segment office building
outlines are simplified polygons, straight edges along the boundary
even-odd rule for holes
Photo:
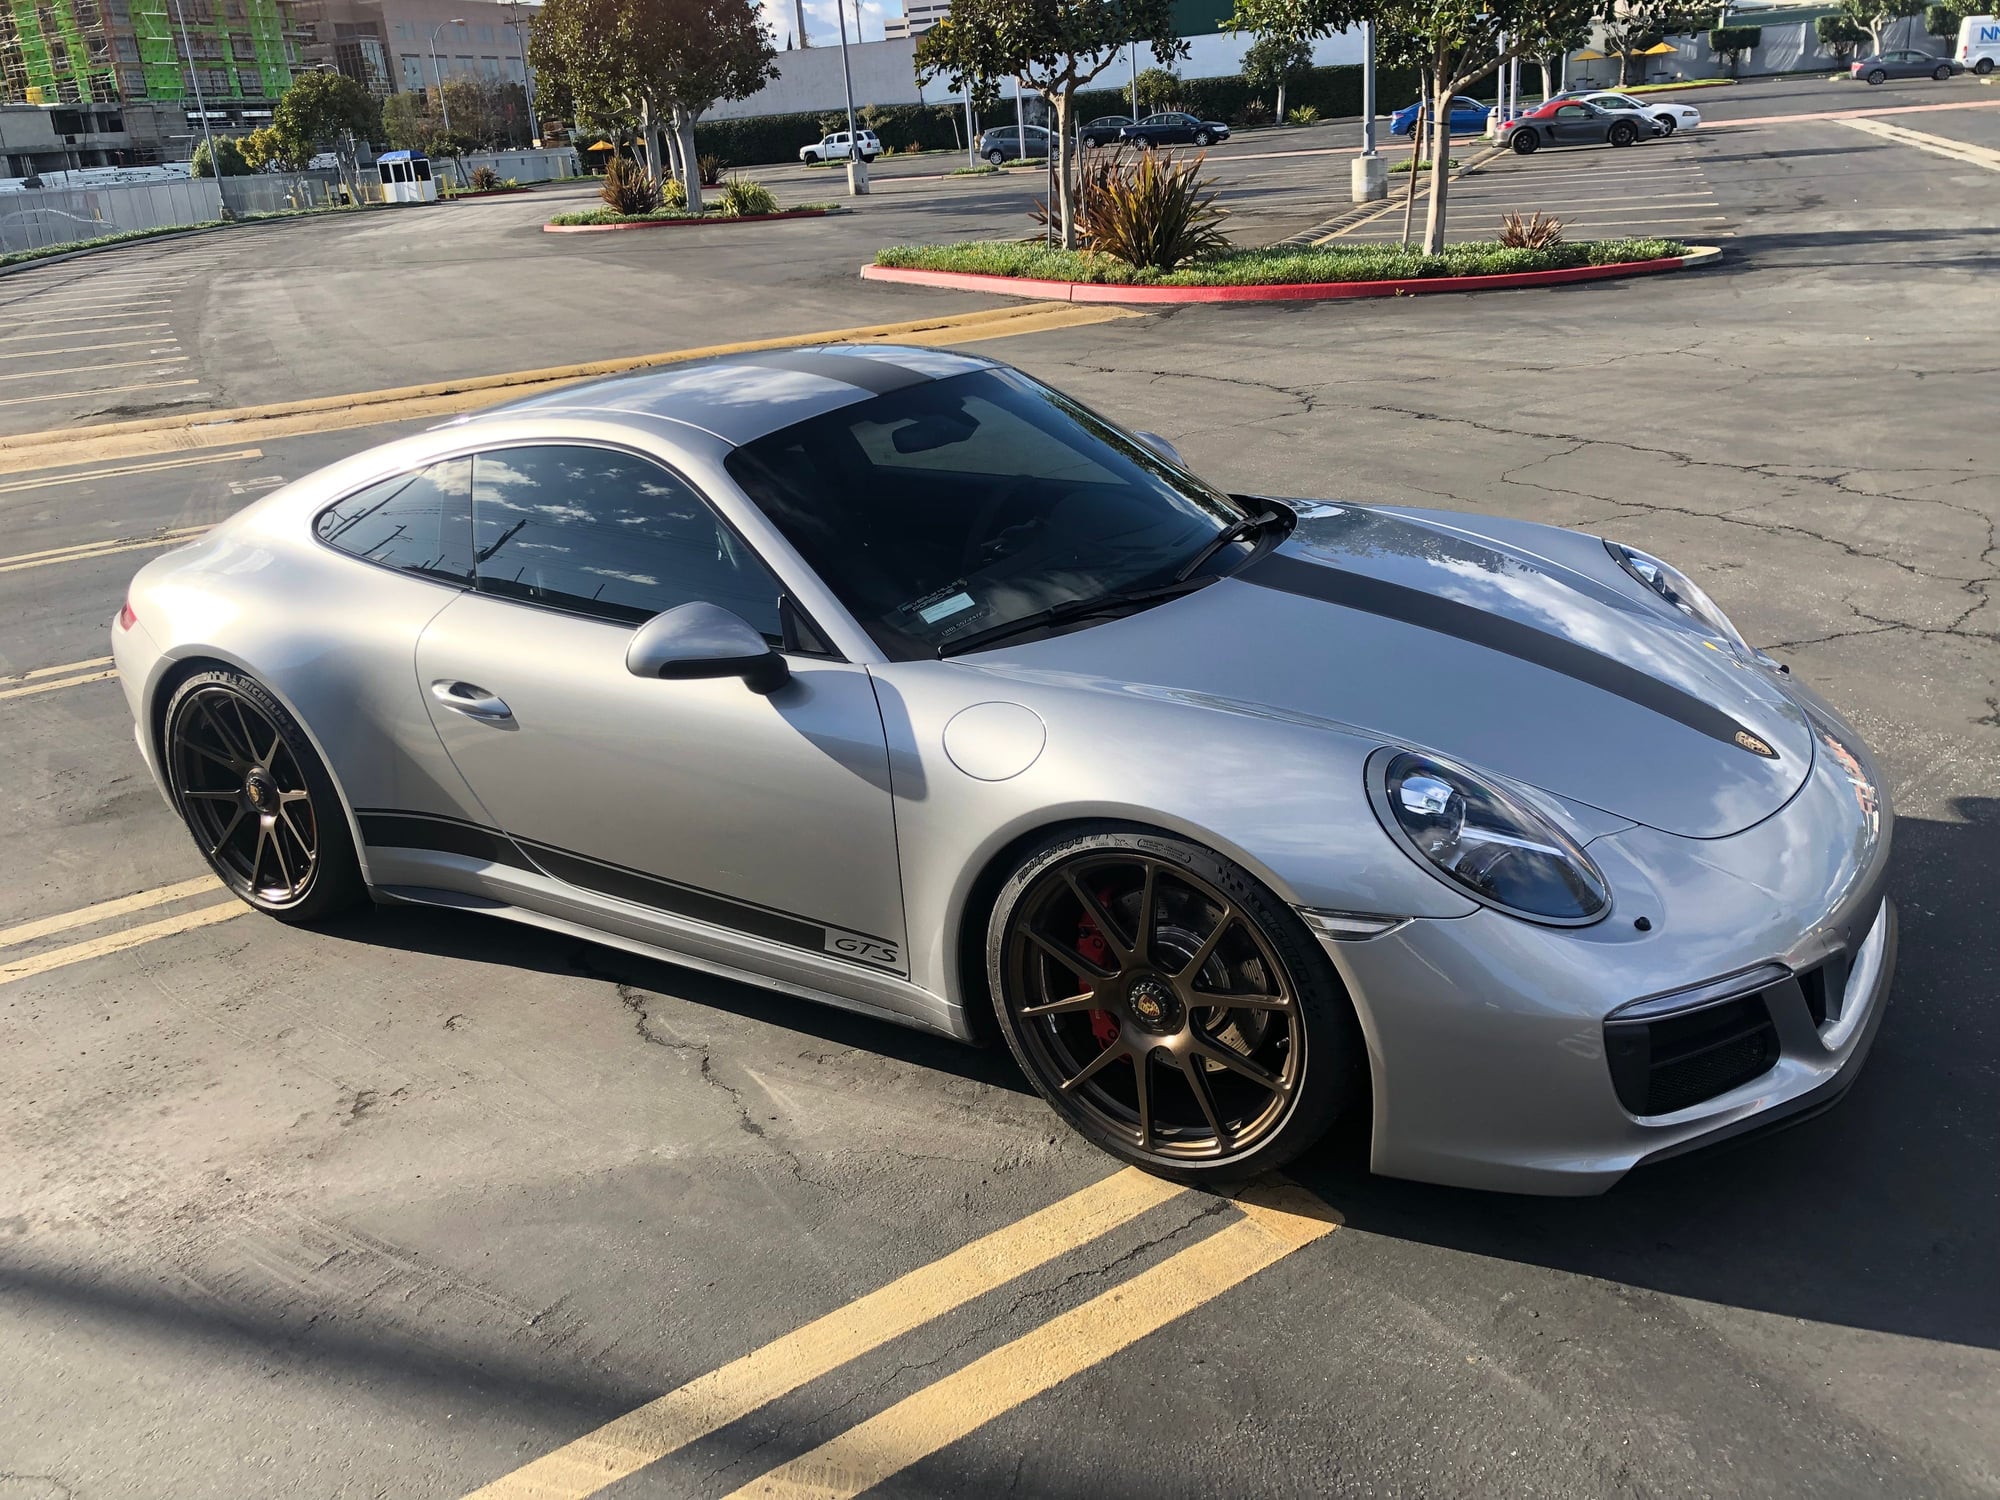
[[[904,0],[903,15],[885,20],[885,39],[909,38],[919,36],[932,27],[949,12],[951,0]]]

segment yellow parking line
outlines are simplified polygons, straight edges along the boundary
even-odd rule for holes
[[[61,689],[112,679],[119,674],[114,670],[105,670],[70,678],[45,681],[14,688],[0,690],[0,701],[47,693]]]
[[[1129,1167],[1053,1205],[972,1242],[474,1491],[466,1500],[580,1500],[945,1313],[1114,1230],[1187,1190]]]
[[[35,669],[0,677],[0,686],[93,669],[111,664],[113,657],[104,656],[59,665]]]
[[[173,381],[142,383],[11,398],[0,400],[0,407],[54,400],[72,400],[90,396],[124,393],[133,391],[192,386],[201,383],[196,379],[190,378]]]
[[[225,921],[249,912],[251,908],[234,899],[71,945],[0,964],[0,986],[103,956],[133,948],[156,940]]]
[[[591,378],[643,370],[721,354],[758,352],[830,342],[889,342],[941,346],[1089,325],[1144,314],[1103,304],[1029,303],[889,324],[831,330],[365,392],[225,410],[194,411],[83,428],[0,436],[0,474],[317,432],[341,430],[466,412]]]
[[[782,1500],[849,1500],[1065,1380],[1096,1365],[1332,1231],[1339,1222],[1324,1205],[1303,1190],[1287,1185],[1266,1191],[1261,1202],[1244,1201],[1242,1219],[921,1390],[805,1454],[738,1488],[727,1500],[780,1496]]]
[[[0,930],[0,948],[14,946],[57,933],[93,924],[133,912],[222,889],[220,882],[214,876],[204,876],[101,902],[83,908],[38,919]]]
[[[1851,118],[1837,121],[1849,128],[1963,163],[1981,167],[1991,171],[2000,171],[2000,150],[1922,132],[1868,118]]]
[[[157,460],[26,480],[0,482],[0,495],[137,474],[218,463],[252,460],[263,456],[261,448],[252,447],[221,453],[202,453],[178,458]]]
[[[177,545],[213,529],[207,525],[164,532],[154,537],[141,539],[117,539],[106,542],[0,558],[0,574],[62,563],[81,561],[128,551],[156,547]]]

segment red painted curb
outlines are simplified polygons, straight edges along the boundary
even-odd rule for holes
[[[1318,301],[1533,287],[1677,270],[1710,258],[1698,251],[1687,257],[1668,257],[1648,261],[1496,275],[1416,278],[1383,281],[1215,286],[1137,286],[1040,280],[969,273],[940,272],[867,265],[860,272],[863,279],[1072,302],[1148,304]]]
[[[541,229],[548,233],[584,233],[686,227],[708,226],[828,216],[831,210],[813,209],[784,211],[771,214],[745,215],[732,217],[718,215],[608,224],[566,225],[544,224]]]

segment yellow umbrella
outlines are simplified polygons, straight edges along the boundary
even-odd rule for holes
[[[1660,42],[1635,54],[1641,56],[1666,56],[1677,55],[1677,48],[1664,42]]]
[[[613,144],[605,140],[601,140],[586,148],[590,152],[615,150]]]
[[[1606,54],[1590,49],[1585,49],[1571,55],[1573,61],[1585,62],[1589,61],[1606,60]]]

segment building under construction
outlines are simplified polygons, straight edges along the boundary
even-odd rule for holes
[[[284,0],[0,0],[0,102],[51,106],[102,103],[122,104],[137,157],[182,156],[202,121],[196,106],[197,92],[215,130],[268,123],[271,105],[292,82],[297,39]]]

